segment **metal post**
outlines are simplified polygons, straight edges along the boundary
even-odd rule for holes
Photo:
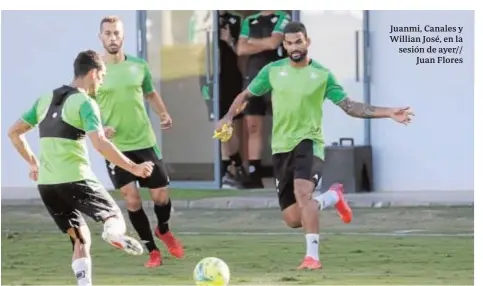
[[[371,68],[372,60],[371,56],[370,35],[369,16],[370,12],[368,10],[364,10],[363,13],[363,57],[364,61],[363,70],[363,95],[364,103],[371,104]],[[364,127],[364,145],[371,145],[371,120],[365,118]]]
[[[215,120],[219,120],[221,116],[219,110],[219,71],[220,66],[219,59],[220,61],[218,42],[218,29],[219,21],[218,23],[219,16],[217,10],[212,10],[213,18],[212,39],[213,47],[212,55],[213,73],[212,77],[213,79],[211,84],[213,85],[213,108]],[[219,140],[214,140],[214,155],[215,153],[214,161],[215,186],[221,187],[221,173],[220,169],[221,161],[221,153],[220,144]],[[211,43],[206,43],[209,45]],[[209,46],[206,48],[210,48]]]

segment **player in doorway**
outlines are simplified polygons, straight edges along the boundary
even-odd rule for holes
[[[283,38],[282,33],[284,26],[290,22],[290,15],[283,11],[274,11],[264,10],[259,13],[247,17],[243,22],[239,43],[237,49],[238,55],[247,55],[248,57],[245,75],[244,85],[246,88],[264,66],[269,63],[280,59],[285,56],[281,43]],[[271,113],[270,95],[268,93],[258,97],[253,97],[248,100],[244,113],[245,120],[248,131],[247,141],[248,140],[249,179],[246,185],[249,188],[263,188],[261,166],[261,159],[263,147],[263,124],[264,116]]]
[[[219,12],[219,29],[220,37],[219,41],[220,59],[220,77],[219,81],[220,99],[220,116],[225,115],[233,101],[242,90],[243,81],[242,74],[239,67],[238,56],[236,52],[238,42],[241,29],[242,17],[232,12],[221,10]],[[228,142],[222,143],[222,188],[243,188],[246,180],[246,174],[239,151],[241,146],[240,141],[243,128],[242,113],[234,117],[234,135]]]

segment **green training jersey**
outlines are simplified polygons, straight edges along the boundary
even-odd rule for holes
[[[99,89],[96,99],[100,107],[103,125],[115,128],[116,132],[114,136],[111,140],[119,150],[124,152],[149,148],[156,145],[156,138],[145,106],[144,95],[155,91],[148,65],[144,60],[127,55],[125,61],[115,64],[106,64],[107,71],[103,83]]]
[[[85,140],[85,138],[80,140],[74,140],[52,137],[42,137],[40,142],[39,174],[37,184],[56,184],[74,182],[82,180],[98,180],[92,171]],[[78,129],[88,132],[101,130],[102,128],[100,113],[97,103],[86,94],[81,92],[70,95],[66,100],[62,108],[61,117],[62,121]],[[33,127],[41,123],[46,115],[54,95],[50,94],[39,98],[29,110],[23,114],[22,120]]]
[[[322,105],[326,98],[337,104],[345,98],[346,94],[330,71],[318,63],[312,60],[308,66],[301,68],[291,66],[289,58],[286,58],[266,65],[253,80],[248,87],[248,91],[255,96],[262,96],[271,90],[271,95],[273,114],[272,141],[272,154],[281,153],[292,151],[303,139],[311,139],[314,143],[314,154],[324,160],[324,143],[322,125],[323,110]]]

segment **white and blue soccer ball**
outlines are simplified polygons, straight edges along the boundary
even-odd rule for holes
[[[212,257],[207,257],[198,262],[194,270],[193,275],[195,282],[197,286],[226,286],[229,284],[230,276],[230,271],[228,265],[222,260],[218,258]]]

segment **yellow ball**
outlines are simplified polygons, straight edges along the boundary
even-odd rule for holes
[[[230,273],[229,268],[226,263],[222,260],[218,258],[212,257],[208,257],[201,260],[196,266],[194,270],[193,275],[196,285],[201,286],[224,286],[228,285],[230,278]]]

